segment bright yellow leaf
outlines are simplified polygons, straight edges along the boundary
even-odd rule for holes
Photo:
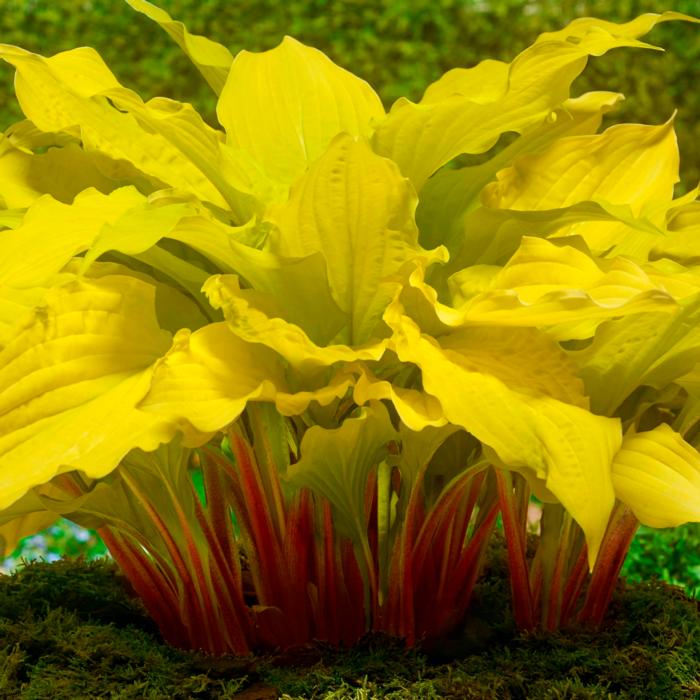
[[[700,522],[700,453],[667,425],[662,424],[651,431],[630,434],[625,437],[620,450],[615,457],[612,466],[612,478],[616,496],[631,508],[637,518],[643,525],[656,528],[677,527],[688,522]]]

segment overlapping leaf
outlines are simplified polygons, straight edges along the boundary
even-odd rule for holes
[[[387,445],[399,435],[393,427],[386,408],[377,403],[362,409],[357,417],[346,419],[338,429],[329,430],[316,426],[310,428],[305,434],[301,444],[299,461],[288,469],[287,478],[290,483],[298,487],[308,487],[327,498],[333,506],[335,517],[334,521],[339,531],[352,539],[358,549],[368,549],[365,509],[365,493],[368,476],[388,454]]]
[[[421,369],[423,390],[438,398],[448,422],[462,427],[494,451],[506,466],[532,468],[582,527],[589,543],[589,562],[594,563],[614,500],[610,475],[610,464],[621,440],[620,422],[594,415],[584,408],[585,398],[580,394],[576,405],[561,400],[575,397],[581,386],[568,364],[561,359],[562,351],[553,342],[546,349],[535,332],[521,336],[523,351],[514,355],[484,353],[480,346],[479,339],[490,340],[497,345],[505,340],[507,331],[484,330],[481,334],[466,333],[449,336],[440,344],[421,334],[417,325],[401,312],[401,305],[394,304],[384,317],[393,329],[392,347],[402,361],[414,364]],[[562,384],[562,376],[557,376],[557,365],[568,379]],[[552,372],[548,380],[540,373],[544,369]],[[528,366],[537,368],[533,375],[528,372]]]
[[[131,94],[121,86],[96,52],[89,48],[73,49],[48,58],[6,45],[0,45],[0,57],[17,68],[16,90],[18,99],[25,114],[40,129],[47,132],[64,132],[81,138],[84,150],[107,156],[109,162],[125,161],[133,165],[132,176],[145,175],[157,186],[165,183],[192,193],[201,199],[220,206],[226,206],[226,200],[195,164],[163,135],[143,128],[132,114],[122,112],[111,104],[106,97],[110,94],[124,97]],[[180,106],[193,120],[192,129],[203,128],[201,118],[185,106]],[[211,138],[211,130],[197,137]],[[133,102],[141,102],[138,98],[132,97]],[[166,114],[172,114],[172,110],[165,110]]]
[[[126,0],[130,6],[159,24],[180,47],[183,51],[192,61],[215,92],[219,94],[224,86],[233,58],[229,50],[225,47],[205,37],[191,34],[182,23],[174,20],[162,9],[145,0]]]
[[[680,306],[675,313],[653,313],[637,314],[603,324],[599,328],[592,343],[586,349],[570,353],[579,366],[594,411],[611,416],[627,397],[639,386],[648,385],[660,388],[688,373],[698,361],[700,348],[700,295],[696,294],[680,302]]]
[[[614,108],[622,98],[621,94],[606,92],[589,92],[577,98],[568,99],[543,122],[524,130],[521,136],[484,164],[456,169],[445,168],[430,178],[422,189],[416,216],[420,231],[421,241],[427,248],[445,244],[452,253],[458,251],[464,242],[464,215],[480,205],[479,194],[488,183],[495,179],[497,172],[508,165],[520,154],[540,151],[550,143],[563,137],[596,132],[605,113]]]
[[[362,343],[370,338],[393,292],[386,284],[386,280],[397,273],[405,262],[424,253],[418,244],[418,232],[413,218],[417,199],[414,191],[392,162],[375,155],[365,143],[343,134],[336,138],[322,156],[293,188],[288,202],[272,212],[271,219],[278,227],[274,248],[286,256],[299,257],[319,253],[326,259],[329,283],[335,300],[347,317],[346,343]]]
[[[155,316],[153,287],[135,278],[115,275],[96,280],[78,279],[47,292],[44,302],[23,323],[0,353],[0,509],[10,505],[32,487],[46,482],[62,471],[78,468],[93,477],[102,476],[112,470],[129,450],[137,446],[150,450],[172,437],[172,429],[162,421],[136,410],[136,405],[148,391],[153,363],[169,348],[170,335],[160,329]]]
[[[227,144],[250,154],[270,178],[289,185],[303,173],[307,166],[318,158],[337,134],[344,132],[356,137],[368,137],[373,131],[373,122],[385,116],[381,101],[369,84],[336,65],[320,51],[306,46],[290,37],[286,37],[276,48],[262,53],[240,52],[234,60],[217,106],[217,115],[227,134]]]
[[[659,22],[680,18],[675,12],[662,15],[645,15],[646,20],[635,24],[619,25],[591,20],[585,24],[576,26],[575,34],[570,36],[564,29],[561,34],[536,43],[524,51],[509,66],[493,61],[456,75],[449,73],[426,91],[426,98],[417,104],[404,99],[398,100],[385,120],[377,128],[373,141],[377,152],[394,160],[419,191],[435,171],[461,153],[482,153],[491,148],[503,132],[512,131],[519,133],[543,120],[569,97],[570,85],[583,69],[589,55],[598,56],[613,48],[625,46],[648,47],[636,39]],[[470,94],[485,75],[490,80],[475,91],[475,100]]]
[[[612,478],[617,497],[629,506],[642,524],[655,528],[674,527],[690,522],[700,522],[700,453],[667,425],[662,424],[653,430],[626,435],[621,448],[615,457],[612,467]]]

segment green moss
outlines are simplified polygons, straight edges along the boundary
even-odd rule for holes
[[[685,700],[700,697],[700,612],[697,605],[679,590],[660,583],[621,585],[616,593],[607,623],[601,631],[576,630],[554,635],[516,633],[508,608],[508,586],[503,558],[497,545],[492,547],[490,564],[476,594],[472,616],[455,637],[419,650],[405,650],[398,640],[371,634],[352,650],[337,650],[321,643],[271,656],[247,659],[215,658],[175,650],[161,642],[139,604],[130,597],[111,562],[32,563],[12,576],[0,578],[0,698],[71,700],[82,698],[236,698],[252,700],[278,697],[356,700],[430,698],[580,700],[603,698]]]

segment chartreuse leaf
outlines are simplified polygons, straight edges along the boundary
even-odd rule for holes
[[[413,316],[415,305],[427,319],[431,313],[443,327],[476,326],[545,326],[590,320],[591,324],[578,327],[583,337],[590,337],[600,320],[643,311],[674,311],[676,303],[670,295],[651,281],[643,270],[630,260],[622,258],[596,263],[591,257],[571,246],[555,244],[545,239],[525,237],[516,253],[505,266],[476,266],[465,269],[449,278],[453,307],[439,302],[435,290],[424,282],[422,269],[419,265],[409,277],[409,285],[421,295],[414,295],[408,309]]]
[[[332,339],[347,321],[333,299],[328,285],[325,260],[319,252],[301,258],[287,258],[267,250],[260,250],[245,244],[246,238],[258,229],[254,222],[240,227],[231,227],[208,215],[205,210],[182,204],[165,207],[173,212],[183,210],[183,215],[173,227],[139,225],[140,211],[136,211],[133,218],[116,226],[105,226],[85,256],[85,267],[107,251],[115,251],[134,256],[171,276],[192,293],[197,294],[208,275],[156,246],[164,238],[181,242],[210,260],[217,269],[226,272],[237,272],[257,292],[257,298],[267,298],[267,310],[274,309],[285,320],[303,327],[313,341],[325,343]]]
[[[697,266],[685,266],[665,258],[641,265],[649,279],[659,286],[665,288],[675,299],[680,300],[690,296],[700,291],[700,274]]]
[[[75,256],[85,251],[106,232],[140,235],[146,230],[157,239],[166,234],[189,210],[185,204],[154,206],[132,187],[118,189],[107,196],[90,188],[78,195],[72,205],[63,204],[44,194],[30,208],[18,228],[0,232],[0,347],[6,342],[14,327],[43,297],[44,290],[61,280],[57,277]]]
[[[275,201],[286,195],[286,188],[270,179],[246,152],[227,146],[224,142],[224,134],[208,125],[190,105],[163,98],[154,98],[144,103],[136,93],[120,87],[105,89],[101,94],[108,98],[120,109],[132,115],[146,132],[159,134],[206,177],[224,199],[237,222],[243,223],[262,210],[263,202]],[[217,200],[209,198],[214,204],[221,204]],[[191,190],[195,194],[201,198],[201,193]]]
[[[217,106],[217,115],[227,134],[227,144],[250,154],[269,177],[289,186],[314,161],[323,154],[334,136],[343,131],[355,137],[369,137],[373,129],[373,123],[385,115],[381,101],[369,84],[336,65],[320,51],[306,46],[290,37],[286,37],[276,48],[260,53],[241,51],[234,60]]]
[[[511,357],[509,353],[481,356],[477,336],[472,343],[469,333],[448,337],[439,344],[433,339],[422,335],[417,325],[402,313],[400,304],[393,304],[384,317],[394,332],[390,343],[401,361],[414,364],[421,369],[423,390],[439,399],[448,422],[462,427],[494,451],[506,466],[530,467],[567,509],[585,532],[589,548],[589,563],[593,564],[610,515],[614,499],[610,475],[610,463],[622,440],[619,421],[594,415],[580,406],[560,400],[565,389],[556,388],[556,372],[548,381],[528,371],[528,367],[560,367],[566,377],[566,363],[561,360],[561,350],[552,343],[548,350],[530,341],[536,361],[524,350]],[[576,391],[577,379],[572,372],[568,378],[569,391]],[[493,341],[508,330],[485,331],[484,338],[493,332]],[[586,401],[580,395],[577,403]]]
[[[678,179],[679,157],[672,120],[660,126],[627,124],[614,126],[599,135],[570,137],[557,140],[542,152],[526,155],[516,159],[512,165],[498,173],[497,181],[487,186],[482,193],[482,201],[487,207],[514,210],[542,210],[568,207],[580,202],[597,201],[609,205],[628,205],[633,216],[641,217],[656,204],[671,204],[674,186]],[[566,235],[572,230],[584,239],[592,250],[604,252],[613,248],[616,253],[645,258],[649,250],[660,238],[661,230],[644,235],[637,229],[633,234],[624,223],[582,223],[558,231],[556,235]],[[664,227],[664,212],[662,207],[650,219],[657,227]],[[612,176],[621,171],[628,173],[624,178]]]
[[[626,37],[634,39],[647,33],[658,24],[667,21],[680,20],[698,22],[698,19],[678,12],[668,11],[661,14],[647,13],[639,16],[632,20],[625,23],[618,23],[587,17],[574,19],[565,27],[560,30],[542,33],[537,39],[535,43],[543,43],[551,41],[573,39],[586,36],[592,31],[601,30],[612,33],[619,37]]]
[[[465,236],[462,248],[449,263],[446,271],[453,272],[475,264],[504,264],[518,248],[524,236],[534,236],[552,239],[562,231],[574,232],[577,226],[585,226],[590,222],[608,222],[625,225],[627,237],[617,236],[617,251],[624,250],[626,239],[630,244],[629,250],[634,258],[636,252],[648,250],[652,244],[663,236],[663,230],[644,217],[636,218],[628,205],[615,205],[602,201],[585,201],[562,208],[530,211],[524,210],[493,209],[481,207],[468,213],[465,218],[464,225]]]
[[[111,93],[124,99],[130,93],[121,86],[96,52],[88,47],[64,52],[48,58],[6,45],[0,45],[0,57],[17,68],[15,87],[18,100],[24,112],[41,130],[51,132],[65,132],[80,137],[85,151],[98,153],[108,157],[108,163],[126,161],[134,166],[132,175],[146,174],[156,186],[166,184],[194,194],[201,199],[223,207],[227,206],[227,201],[191,160],[159,133],[143,128],[132,114],[124,113],[110,104],[106,98]],[[183,107],[183,111],[195,119],[193,110]],[[191,128],[201,127],[201,118],[197,120]]]
[[[402,418],[402,424],[412,431],[421,431],[427,427],[442,427],[447,423],[440,404],[438,400],[424,391],[408,387],[400,386],[385,379],[378,378],[364,365],[360,365],[356,368],[350,368],[358,374],[353,390],[354,401],[359,405],[364,405],[373,401],[388,400],[395,405]]]
[[[700,444],[697,434],[689,437],[688,433],[694,425],[696,425],[700,419],[700,364],[698,364],[688,373],[675,380],[675,384],[680,387],[686,394],[686,398],[682,409],[671,426],[682,435],[688,437],[690,442],[697,448]]]
[[[13,230],[0,232],[0,285],[27,288],[44,282],[59,271],[76,255],[86,250],[93,242],[105,225],[114,224],[130,210],[139,209],[152,220],[158,216],[153,210],[144,210],[147,199],[132,187],[118,189],[107,196],[91,188],[78,195],[72,205],[64,204],[47,195],[42,196],[28,211],[19,227]]]
[[[360,409],[357,417],[346,419],[338,429],[326,429],[319,426],[313,426],[307,430],[301,442],[300,459],[287,470],[287,481],[297,488],[307,487],[329,500],[334,510],[334,524],[340,532],[351,539],[360,550],[367,548],[367,527],[364,504],[367,481],[370,474],[388,454],[388,443],[398,438],[386,408],[379,402]]]
[[[658,126],[623,124],[612,126],[601,134],[573,136],[556,140],[546,150],[518,157],[511,166],[500,171],[495,182],[484,189],[482,201],[489,207],[522,210],[548,209],[568,206],[575,203],[599,198],[614,204],[629,204],[634,214],[639,214],[648,201],[672,201],[674,184],[678,181],[679,156],[672,121]],[[626,173],[624,178],[610,176],[617,169]]]
[[[22,208],[17,209],[10,209],[0,210],[0,228],[9,228],[13,229],[20,225],[24,217],[26,210]]]
[[[120,183],[103,175],[93,157],[74,144],[69,144],[62,148],[51,148],[45,153],[37,155],[27,153],[12,146],[7,138],[0,136],[0,200],[6,208],[27,208],[43,194],[47,194],[64,203],[71,203],[77,194],[90,187],[94,187],[104,193],[113,191]]]
[[[353,362],[358,360],[375,361],[380,359],[386,348],[386,340],[376,340],[357,346],[342,344],[321,345],[316,343],[303,328],[280,317],[273,299],[257,293],[253,290],[242,290],[237,276],[232,275],[215,275],[207,280],[204,289],[213,308],[221,309],[230,329],[246,342],[264,345],[276,351],[293,367],[302,373],[312,373],[320,369],[329,367],[337,362]]]
[[[668,258],[686,265],[698,265],[700,259],[700,201],[695,201],[699,187],[687,194],[693,197],[691,201],[686,202],[670,210],[667,222],[668,231],[666,236],[661,240],[657,241],[650,254],[650,258]]]
[[[435,171],[461,153],[481,153],[490,149],[505,131],[521,132],[543,120],[567,99],[571,83],[582,71],[589,55],[601,55],[613,48],[624,46],[648,47],[636,39],[660,21],[684,18],[674,12],[661,15],[647,15],[647,20],[633,25],[619,25],[592,20],[577,27],[575,35],[569,36],[565,31],[549,40],[537,42],[520,54],[508,65],[493,61],[456,75],[449,73],[426,91],[426,98],[417,104],[402,98],[395,103],[386,119],[378,125],[373,138],[375,150],[397,162],[403,173],[410,178],[418,191]],[[490,83],[476,90],[474,99],[469,92],[487,75]]]
[[[656,312],[632,315],[602,324],[598,329],[592,343],[586,349],[569,353],[580,368],[580,375],[584,381],[593,411],[611,416],[629,395],[639,386],[648,385],[662,388],[671,381],[688,373],[700,358],[700,293],[679,301],[679,308],[672,314]]]
[[[326,260],[328,279],[335,300],[347,317],[347,331],[341,335],[346,342],[357,344],[367,341],[371,336],[393,292],[384,284],[386,279],[395,274],[405,262],[424,252],[418,244],[418,233],[413,217],[417,201],[415,193],[409,182],[402,177],[395,164],[374,154],[366,143],[345,134],[335,138],[326,151],[294,186],[287,203],[272,211],[269,217],[278,228],[271,247],[288,257],[302,257],[320,252]]]
[[[563,137],[596,132],[605,113],[614,108],[622,98],[622,94],[609,92],[589,92],[577,98],[568,99],[545,120],[524,130],[521,136],[491,159],[480,165],[455,169],[445,168],[429,179],[422,189],[416,217],[420,231],[421,243],[427,247],[446,245],[451,253],[459,249],[464,239],[464,215],[479,205],[479,195],[483,188],[495,178],[497,172],[508,165],[519,154],[539,151],[555,140]]]
[[[150,389],[139,405],[139,410],[177,425],[184,435],[187,444],[199,445],[237,418],[242,412],[249,401],[274,402],[281,413],[288,415],[302,413],[313,400],[325,406],[346,393],[351,384],[351,377],[339,376],[315,389],[293,393],[289,391],[282,358],[268,348],[243,341],[230,331],[225,323],[212,323],[194,332],[184,329],[178,332],[167,355],[158,362],[154,371]]]
[[[173,334],[182,328],[197,329],[209,323],[214,316],[219,321],[218,315],[206,303],[201,294],[189,296],[185,289],[169,280],[162,281],[145,271],[136,271],[125,265],[115,262],[95,262],[90,266],[89,279],[97,279],[110,275],[127,275],[141,280],[154,287],[156,292],[155,303],[156,315],[161,328]],[[64,269],[63,273],[53,279],[53,286],[61,286],[61,278],[67,279],[79,273],[81,266],[81,258],[76,258]],[[201,296],[204,303],[204,308],[199,302]]]
[[[13,335],[0,354],[0,509],[9,506],[35,485],[46,483],[57,474],[75,468],[95,478],[108,474],[129,450],[138,446],[148,450],[171,438],[174,430],[156,417],[136,410],[136,405],[148,391],[153,364],[170,346],[170,334],[160,329],[155,316],[153,286],[132,277],[113,275],[94,280],[78,279],[47,291],[44,301]]]
[[[150,390],[140,405],[140,409],[150,414],[177,421],[188,442],[197,444],[238,417],[249,399],[272,400],[278,387],[285,387],[282,367],[279,358],[270,350],[245,343],[230,332],[224,323],[214,323],[194,332],[184,329],[176,334],[171,348],[155,369]]]
[[[425,470],[438,450],[448,438],[460,431],[458,425],[446,424],[439,427],[427,426],[420,430],[411,430],[403,421],[399,427],[399,438],[401,445],[400,455],[394,460],[401,474],[402,493],[404,497],[400,505],[405,509],[406,501],[423,470]],[[465,468],[467,464],[454,466]]]
[[[700,522],[700,453],[666,424],[661,424],[654,430],[626,435],[621,448],[615,457],[612,466],[612,478],[617,497],[631,508],[638,520],[644,525],[655,528],[676,527],[689,522]]]
[[[167,12],[145,0],[126,0],[131,7],[159,24],[180,47],[185,54],[189,57],[216,94],[220,94],[224,86],[233,57],[226,47],[203,36],[191,34],[181,22],[173,20]]]

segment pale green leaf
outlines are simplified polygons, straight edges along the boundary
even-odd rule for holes
[[[399,436],[393,427],[386,408],[382,404],[376,403],[360,410],[359,415],[345,420],[338,429],[325,429],[319,426],[314,426],[307,430],[302,440],[299,461],[288,468],[287,481],[296,487],[307,487],[329,500],[333,508],[335,528],[341,533],[351,538],[359,549],[367,548],[367,528],[364,505],[366,485],[369,475],[387,455],[387,444]]]
[[[625,318],[607,322],[599,327],[591,345],[584,349],[570,354],[579,367],[594,411],[611,416],[628,396],[639,386],[648,385],[659,388],[691,371],[700,355],[700,293],[681,301],[676,313],[650,313],[630,315]]]

